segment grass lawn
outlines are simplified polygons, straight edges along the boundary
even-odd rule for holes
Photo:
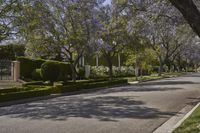
[[[181,126],[176,129],[173,133],[200,133],[200,105],[192,114],[192,115],[181,124]]]

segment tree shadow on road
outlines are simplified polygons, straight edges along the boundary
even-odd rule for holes
[[[193,106],[197,105],[200,101],[200,97],[195,98],[193,97],[188,97],[189,102],[186,103],[189,105],[193,105]]]
[[[118,121],[118,119],[130,118],[131,119],[152,119],[169,117],[176,114],[178,112],[162,112],[155,108],[146,107],[142,101],[137,101],[132,97],[125,97],[109,96],[97,97],[99,96],[93,97],[86,97],[86,98],[79,96],[74,97],[61,97],[53,99],[42,101],[38,101],[31,103],[24,104],[5,107],[0,108],[0,116],[4,116],[8,115],[9,117],[16,118],[40,119],[61,120],[59,121],[66,120],[71,117],[92,118],[98,119],[100,121]]]
[[[95,93],[100,94],[107,94],[112,93],[116,93],[120,92],[118,93],[125,92],[151,92],[162,91],[160,92],[165,91],[172,91],[181,90],[184,88],[174,87],[153,87],[149,86],[149,87],[144,85],[140,86],[142,85],[139,86],[131,85],[129,86],[121,87],[106,89],[103,90]]]

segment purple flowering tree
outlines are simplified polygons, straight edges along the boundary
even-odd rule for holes
[[[18,3],[19,5],[19,1],[17,0],[1,0],[0,3],[0,43],[5,40],[13,38],[17,33],[17,26],[14,22],[17,17],[18,17],[18,14],[20,10]]]
[[[96,47],[98,52],[99,50],[102,54],[107,63],[109,70],[109,77],[111,81],[113,77],[113,69],[112,71],[113,64],[112,60],[117,53],[122,52],[123,49],[125,44],[124,38],[126,33],[125,27],[126,27],[127,22],[123,15],[120,15],[120,11],[116,10],[118,9],[112,5],[107,5],[101,8],[101,11],[98,15],[100,25],[101,24],[98,30],[97,34]]]
[[[95,41],[97,23],[96,16],[100,6],[102,5],[104,1],[94,0],[87,1],[77,0],[69,0],[65,1],[61,0],[37,0],[26,6],[24,10],[22,20],[24,24],[22,27],[22,32],[25,28],[26,38],[28,40],[34,40],[36,36],[36,38],[42,42],[42,47],[48,51],[53,54],[56,53],[61,53],[62,58],[66,61],[70,62],[72,71],[72,77],[75,82],[76,76],[76,67],[78,63],[80,58],[84,55],[85,52]],[[41,48],[41,43],[37,45]]]
[[[127,3],[128,5],[126,10],[129,15],[131,19],[129,21],[128,27],[128,31],[133,34],[133,33],[140,37],[141,38],[143,38],[144,42],[153,49],[156,54],[160,64],[160,68],[159,75],[161,75],[163,70],[163,65],[167,65],[170,70],[171,66],[171,60],[170,60],[172,57],[183,44],[184,43],[178,41],[179,39],[177,36],[177,30],[180,25],[184,24],[184,20],[180,15],[180,14],[171,4],[167,2],[162,0],[158,2],[155,0],[152,0],[148,1],[130,1]]]

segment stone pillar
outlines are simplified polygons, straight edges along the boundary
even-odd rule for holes
[[[85,78],[89,78],[90,74],[90,65],[85,65]]]
[[[13,69],[13,79],[14,81],[18,81],[20,78],[20,62],[16,61],[11,62],[14,64],[12,65],[13,67],[12,71]]]

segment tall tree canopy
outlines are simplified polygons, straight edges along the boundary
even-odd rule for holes
[[[195,33],[196,32],[198,35],[199,37],[200,35],[200,12],[197,7],[197,6],[193,0],[169,0],[182,14],[187,21],[189,23]]]

